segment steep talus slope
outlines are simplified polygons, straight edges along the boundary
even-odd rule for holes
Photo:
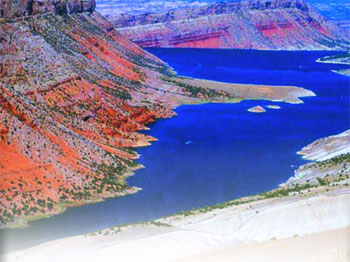
[[[140,15],[118,15],[110,17],[110,21],[117,27],[119,32],[136,43],[144,47],[180,47],[203,48],[233,48],[256,49],[285,49],[289,50],[320,49],[326,49],[343,48],[348,45],[347,36],[340,28],[312,10],[304,0],[268,0],[254,1],[230,2],[218,3],[205,6],[198,6],[170,11],[165,13],[151,13]]]
[[[17,11],[0,22],[0,197],[0,225],[22,222],[18,218],[59,212],[65,206],[133,192],[138,189],[128,187],[124,181],[138,166],[133,160],[138,157],[130,147],[149,145],[153,138],[137,132],[157,118],[173,116],[172,109],[180,102],[195,102],[202,92],[194,94],[185,88],[176,86],[163,80],[172,76],[172,72],[166,64],[119,35],[108,21],[88,8],[79,14],[70,14],[70,10],[61,15],[57,15],[57,8],[48,8],[29,16],[25,11],[20,18]],[[23,11],[27,8],[26,0],[24,4]]]

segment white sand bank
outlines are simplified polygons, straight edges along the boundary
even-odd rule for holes
[[[323,232],[300,237],[296,237],[280,240],[271,240],[266,242],[240,245],[227,249],[219,250],[195,256],[185,259],[177,260],[184,262],[230,261],[261,262],[304,262],[346,262],[350,261],[350,250],[349,246],[350,240],[350,227],[346,227],[346,228]]]
[[[231,256],[237,250],[242,250],[237,254],[237,258],[250,258],[252,262],[257,255],[261,261],[285,261],[284,257],[293,254],[300,256],[295,261],[343,261],[348,254],[349,247],[348,234],[343,233],[349,231],[350,221],[350,194],[349,189],[342,189],[326,195],[303,199],[290,198],[258,201],[247,204],[181,218],[177,217],[171,217],[158,220],[173,227],[149,225],[143,225],[131,226],[121,232],[112,235],[80,236],[50,242],[25,250],[11,253],[1,259],[5,262],[34,262],[107,261],[170,261],[184,259],[196,259],[202,262],[202,254],[209,262],[211,257],[222,256],[222,260],[214,261],[232,261]],[[317,260],[318,255],[324,258],[333,257],[339,260]],[[266,258],[259,257],[266,252]]]

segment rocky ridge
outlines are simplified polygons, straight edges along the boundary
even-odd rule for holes
[[[139,15],[115,15],[108,18],[117,28],[120,33],[143,47],[176,47],[211,48],[270,49],[305,50],[342,49],[348,46],[347,33],[321,15],[317,14],[304,0],[265,0],[261,1],[251,0],[253,1],[229,2],[216,3],[204,6],[198,6],[174,10],[164,13],[150,13]]]

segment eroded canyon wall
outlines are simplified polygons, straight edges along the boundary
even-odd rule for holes
[[[348,44],[348,35],[336,25],[317,13],[303,0],[267,0],[259,1],[252,1],[230,2],[219,3],[203,6],[199,6],[175,10],[164,13],[151,13],[140,15],[118,15],[109,17],[110,21],[116,26],[121,34],[144,47],[180,47],[203,48],[229,48],[252,49],[276,49],[299,50],[330,49],[344,49]]]
[[[134,192],[136,189],[127,186],[124,179],[140,166],[133,161],[138,155],[130,148],[148,145],[153,138],[138,132],[155,119],[174,115],[172,109],[182,101],[192,102],[204,97],[205,90],[195,90],[186,86],[181,87],[168,80],[175,77],[171,69],[163,62],[116,32],[111,24],[96,12],[92,12],[94,1],[68,1],[63,15],[58,7],[63,1],[48,1],[33,1],[32,10],[28,9],[28,2],[1,1],[2,9],[5,4],[11,4],[0,24],[0,227],[14,223],[25,222],[29,218],[36,218],[62,211],[62,207],[79,204]]]

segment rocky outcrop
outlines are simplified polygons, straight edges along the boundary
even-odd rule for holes
[[[337,135],[319,139],[305,147],[300,151],[299,150],[298,154],[302,155],[304,159],[316,161],[322,161],[327,160],[340,155],[350,153],[350,130],[349,130]]]
[[[171,11],[164,13],[151,13],[140,15],[122,15],[110,16],[110,20],[118,29],[120,33],[143,47],[180,47],[203,48],[231,48],[254,49],[326,49],[343,48],[347,39],[343,32],[337,26],[313,11],[304,0],[291,0],[287,1],[277,0],[269,0],[255,1],[227,2],[203,6],[198,6]]]
[[[253,107],[249,109],[248,108],[248,112],[255,113],[264,113],[267,111],[261,106],[256,106],[254,107]]]
[[[33,15],[49,13],[53,13],[61,15],[66,14],[80,13],[84,12],[88,12],[92,13],[96,8],[96,4],[95,0],[38,0],[0,0],[0,18],[13,18]]]
[[[331,186],[342,185],[348,185],[350,182],[350,129],[340,134],[319,139],[304,147],[298,154],[302,155],[304,159],[314,161],[301,166],[295,171],[295,175],[289,179],[283,186],[310,184],[314,184],[322,186],[331,185]]]

